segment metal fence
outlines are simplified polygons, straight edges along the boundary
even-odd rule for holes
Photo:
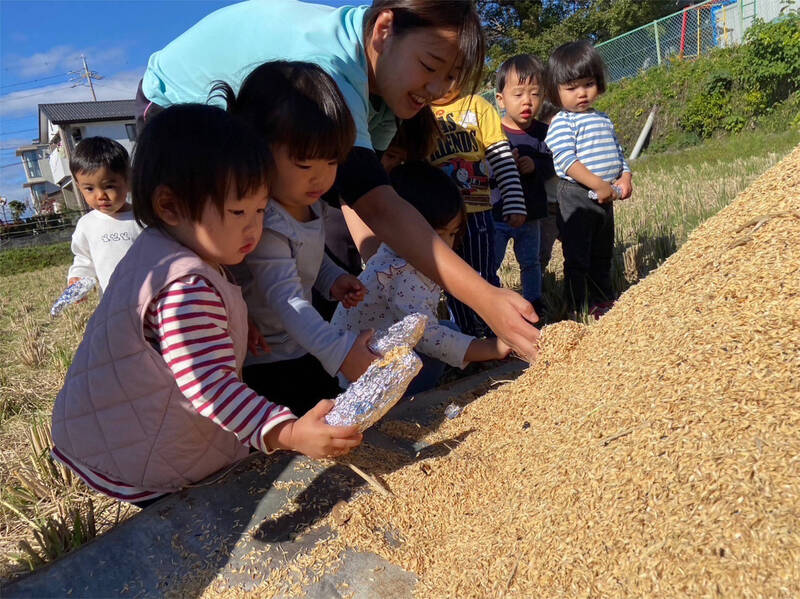
[[[758,19],[768,22],[778,18],[784,11],[798,8],[798,0],[706,0],[595,46],[607,64],[610,82],[616,81],[626,77],[632,77],[651,67],[660,65],[672,57],[691,59],[706,53],[714,48],[731,46],[742,43],[745,31]]]

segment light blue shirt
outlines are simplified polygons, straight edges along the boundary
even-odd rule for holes
[[[394,115],[384,102],[377,110],[369,102],[368,71],[364,46],[363,21],[367,6],[333,8],[291,0],[249,0],[222,8],[210,14],[162,49],[151,55],[142,83],[143,94],[151,101],[164,107],[180,103],[206,103],[214,81],[225,81],[237,92],[246,76],[262,63],[271,60],[291,60],[312,62],[320,66],[335,80],[349,107],[357,129],[355,146],[385,150],[394,136],[396,128]]]
[[[581,113],[561,110],[550,124],[545,141],[552,152],[556,174],[561,178],[574,182],[566,173],[575,161],[580,161],[589,171],[610,183],[619,178],[623,172],[631,172],[621,147],[617,139],[613,123],[605,113],[593,110]]]

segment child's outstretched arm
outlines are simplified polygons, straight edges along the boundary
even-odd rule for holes
[[[275,426],[266,436],[267,445],[273,450],[284,449],[296,451],[312,458],[330,458],[344,455],[361,443],[362,437],[357,425],[342,427],[332,426],[326,423],[324,417],[334,407],[334,402],[329,400],[322,400],[311,410],[298,420],[288,421]]]
[[[485,339],[474,339],[470,345],[465,355],[465,361],[470,362],[475,362],[504,359],[511,353],[511,347],[499,338],[487,338]]]
[[[272,403],[245,385],[238,377],[233,342],[227,327],[228,318],[222,298],[210,283],[201,277],[193,275],[176,280],[164,288],[147,310],[145,337],[157,343],[161,354],[183,394],[197,412],[213,421],[222,428],[233,433],[242,444],[266,452],[271,450],[265,440],[266,435],[276,425],[296,418],[288,408]]]

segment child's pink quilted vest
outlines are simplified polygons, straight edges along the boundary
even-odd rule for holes
[[[196,482],[247,455],[248,451],[234,435],[195,411],[178,387],[162,356],[145,340],[143,332],[144,315],[150,303],[169,282],[186,275],[197,274],[206,278],[220,294],[225,305],[236,357],[237,369],[241,369],[246,351],[247,311],[239,289],[191,251],[157,228],[151,227],[143,232],[118,265],[97,309],[91,318],[53,409],[52,435],[55,446],[69,458],[113,479],[147,490],[171,492]]]

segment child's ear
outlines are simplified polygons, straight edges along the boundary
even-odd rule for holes
[[[184,214],[184,208],[179,199],[170,188],[164,185],[160,185],[155,189],[153,200],[153,207],[156,214],[160,221],[169,226],[177,226],[183,220]]]
[[[503,97],[502,93],[498,92],[496,94],[496,100],[498,105],[501,109],[505,109],[503,102]]]

